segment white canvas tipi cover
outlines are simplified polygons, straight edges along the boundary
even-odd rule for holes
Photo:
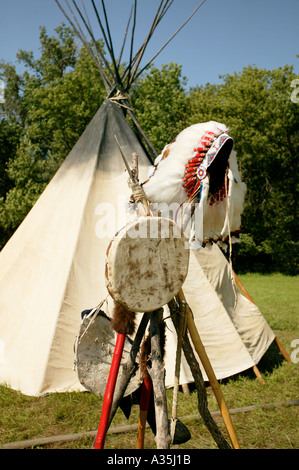
[[[197,251],[191,250],[190,255],[189,271],[183,288],[186,299],[192,310],[196,326],[216,376],[218,380],[228,377],[252,367],[258,363],[274,339],[275,335],[256,305],[251,302],[240,293],[235,284],[231,267],[217,245],[213,244]],[[167,323],[166,374],[166,385],[172,386],[174,378],[174,369],[173,360],[168,353],[171,347],[176,348],[176,334],[172,322],[168,318]],[[181,383],[194,382],[190,369],[185,360],[183,360],[180,379]],[[201,367],[204,380],[208,380],[205,370]]]
[[[114,134],[127,158],[131,162],[132,152],[138,152],[140,177],[144,177],[150,163],[118,105],[106,100],[41,196],[18,229],[0,253],[0,342],[1,346],[0,369],[0,381],[28,395],[38,395],[43,393],[80,388],[74,369],[74,344],[81,320],[80,313],[85,309],[94,307],[107,296],[105,281],[105,255],[108,244],[119,227],[124,225],[124,200],[128,199],[128,179]]]
[[[129,195],[127,175],[115,140],[116,136],[126,157],[130,162],[133,151],[138,153],[140,182],[145,180],[150,162],[128,124],[120,108],[109,100],[105,101],[77,143],[28,215],[0,254],[0,382],[29,395],[81,389],[74,366],[74,345],[81,321],[80,313],[86,309],[94,307],[107,296],[105,281],[105,257],[107,246],[117,230],[126,224],[125,205]],[[218,379],[245,370],[258,362],[274,338],[273,333],[256,306],[234,291],[228,264],[218,247],[214,245],[195,252],[191,251],[189,272],[183,287],[187,299],[193,311],[198,330]],[[166,355],[166,385],[170,387],[173,383],[176,339],[172,323],[168,321]],[[183,361],[181,383],[193,381],[189,368]]]

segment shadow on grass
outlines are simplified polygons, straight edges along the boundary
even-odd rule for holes
[[[258,365],[258,367],[261,373],[269,373],[273,372],[273,370],[282,365],[286,360],[283,355],[280,351],[276,343],[272,341],[272,343],[262,358]]]
[[[257,366],[262,376],[272,375],[273,371],[282,365],[286,360],[280,351],[274,340],[260,361]],[[254,372],[253,367],[234,375],[227,378],[221,379],[219,381],[220,384],[224,385],[232,382],[236,382],[242,378],[246,378],[250,380],[257,380],[257,377]],[[189,383],[188,385],[190,393],[197,391],[194,383]],[[210,388],[210,384],[207,380],[205,383],[206,388]]]
[[[276,369],[282,365],[286,360],[280,351],[274,340],[260,361],[257,366],[262,376],[271,374]],[[220,383],[225,384],[228,382],[237,381],[242,377],[245,378],[256,380],[257,378],[254,372],[253,368],[251,368],[232,376],[221,380]]]

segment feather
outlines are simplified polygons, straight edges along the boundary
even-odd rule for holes
[[[163,202],[169,204],[175,202],[179,204],[183,203],[186,198],[186,192],[182,185],[182,181],[184,177],[185,167],[194,154],[194,151],[199,145],[203,136],[209,131],[219,133],[219,129],[223,132],[227,129],[225,125],[214,121],[203,123],[195,124],[183,130],[172,143],[165,146],[161,154],[155,159],[155,167],[147,181],[143,183],[143,187],[148,199],[152,202],[160,203]],[[162,158],[166,150],[169,152],[166,158]]]
[[[141,346],[140,355],[140,374],[141,378],[143,378],[147,376],[147,365],[148,359],[150,355],[151,349],[151,338],[149,334],[148,334],[146,338],[144,340]]]
[[[148,200],[156,205],[156,210],[160,212],[162,217],[167,217],[174,220],[181,225],[190,242],[193,242],[193,247],[205,245],[205,242],[227,240],[229,226],[231,233],[237,234],[240,230],[246,185],[242,182],[236,159],[236,154],[232,149],[232,140],[227,134],[227,128],[224,124],[213,121],[195,124],[183,130],[171,143],[166,145],[161,154],[157,157],[148,177],[142,185]],[[228,182],[228,194],[226,194],[224,185],[226,169],[229,169]],[[208,163],[207,167],[201,168]],[[226,206],[227,201],[229,210]]]

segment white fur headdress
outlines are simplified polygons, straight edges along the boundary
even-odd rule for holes
[[[193,246],[198,247],[212,240],[216,242],[226,242],[230,234],[235,239],[240,230],[246,186],[241,180],[236,158],[236,154],[233,150],[233,140],[230,136],[225,125],[214,121],[193,125],[183,130],[172,143],[166,145],[161,153],[156,159],[148,178],[142,185],[148,199],[151,203],[155,203],[162,216],[172,218],[181,223]]]

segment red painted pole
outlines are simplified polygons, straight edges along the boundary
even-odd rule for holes
[[[144,449],[144,443],[145,431],[149,402],[151,394],[152,388],[152,382],[148,374],[147,376],[144,377],[141,391],[140,404],[140,413],[138,425],[137,438],[137,449]]]
[[[99,426],[97,435],[95,440],[94,449],[103,449],[108,428],[108,424],[112,405],[114,392],[118,374],[119,368],[121,361],[126,335],[124,334],[117,334],[117,336],[115,348],[112,361],[108,379],[105,392]]]

